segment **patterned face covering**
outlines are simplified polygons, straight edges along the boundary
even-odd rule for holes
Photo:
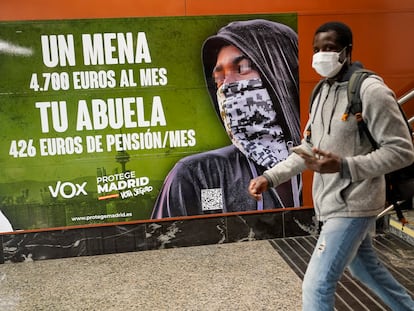
[[[252,79],[250,80],[243,80],[228,84],[224,84],[217,90],[217,96],[220,114],[228,134],[234,145],[249,158],[258,164],[268,168],[285,159],[288,155],[288,151],[281,126],[277,124],[276,113],[267,90],[263,86],[261,79]]]

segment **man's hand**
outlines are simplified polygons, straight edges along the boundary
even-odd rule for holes
[[[254,199],[258,201],[262,199],[262,193],[268,189],[268,183],[267,179],[263,176],[259,176],[251,180],[248,189],[249,193]]]
[[[305,160],[306,167],[313,171],[321,173],[333,173],[341,171],[341,158],[338,156],[329,152],[324,151],[314,147],[312,150],[316,156],[311,156],[304,154],[299,155]]]

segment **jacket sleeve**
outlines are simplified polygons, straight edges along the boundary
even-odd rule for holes
[[[272,187],[276,187],[281,184],[288,181],[294,176],[298,175],[306,169],[305,161],[298,155],[292,152],[285,160],[280,162],[273,167],[265,171],[263,174],[267,179],[271,181]],[[307,148],[311,148],[312,146],[306,142],[306,139],[303,139],[301,144]],[[309,127],[307,124],[305,128]]]
[[[378,149],[363,155],[348,157],[345,160],[349,169],[352,181],[357,181],[380,176],[409,165],[414,162],[414,151],[411,134],[400,110],[394,94],[383,82],[381,78],[371,76],[364,81],[361,88],[361,97],[363,108],[362,115],[372,136],[378,145]]]

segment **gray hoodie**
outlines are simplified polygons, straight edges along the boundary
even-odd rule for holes
[[[374,75],[366,79],[361,86],[362,115],[374,139],[380,147],[372,152],[372,145],[364,135],[361,139],[354,115],[350,115],[346,121],[341,120],[347,105],[347,89],[348,81],[336,82],[331,85],[326,81],[315,98],[306,128],[310,125],[312,133],[310,144],[303,140],[301,144],[308,148],[314,146],[323,150],[331,152],[342,157],[342,171],[337,173],[322,174],[314,172],[312,192],[315,212],[321,222],[332,217],[360,217],[375,216],[383,210],[385,202],[385,183],[384,174],[409,165],[414,161],[414,151],[410,135],[393,93],[384,83],[380,77]],[[293,153],[285,160],[263,173],[276,186],[306,169],[303,158]]]

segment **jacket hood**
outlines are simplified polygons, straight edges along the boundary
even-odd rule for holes
[[[353,62],[348,68],[342,79],[338,82],[349,81],[353,73],[358,70],[364,68],[361,62],[357,61],[355,62]]]
[[[219,113],[216,95],[217,88],[212,77],[212,72],[215,66],[218,54],[222,47],[230,44],[236,47],[251,60],[258,70],[262,80],[269,93],[280,124],[284,130],[286,141],[291,140],[295,145],[300,143],[299,97],[298,76],[298,44],[297,35],[292,29],[285,25],[267,20],[258,19],[245,21],[236,21],[229,24],[220,29],[217,34],[206,39],[202,48],[202,59],[206,84],[212,101],[217,113]]]

